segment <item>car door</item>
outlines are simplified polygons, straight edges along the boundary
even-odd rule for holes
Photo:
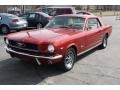
[[[77,17],[73,19],[73,23],[72,28],[77,30],[74,31],[75,35],[75,40],[73,41],[75,41],[78,48],[78,53],[80,53],[85,50],[85,42],[86,32],[84,30],[85,24],[85,20],[86,22],[85,18]],[[70,22],[71,22],[71,21],[70,20]]]
[[[38,15],[35,13],[29,13],[27,20],[28,22],[28,26],[31,27],[36,27],[38,20]]]
[[[40,15],[39,18],[39,23],[40,23],[44,26],[49,22],[48,19],[49,18],[42,15]]]
[[[87,20],[86,29],[86,49],[92,48],[93,47],[99,44],[100,44],[101,40],[101,24],[98,19],[99,18],[90,18]]]

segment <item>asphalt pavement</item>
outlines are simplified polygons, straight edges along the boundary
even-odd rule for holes
[[[52,67],[51,65],[45,66],[39,66],[32,64],[20,61],[20,60],[11,58],[5,51],[4,46],[3,37],[4,36],[0,35],[0,85],[33,85],[40,84],[44,85],[49,84],[49,85],[54,84],[60,84],[64,85],[68,84],[87,85],[99,85],[110,84],[108,85],[120,84],[120,20],[116,20],[115,17],[102,17],[104,23],[109,24],[113,26],[113,30],[111,35],[108,41],[108,47],[105,49],[98,49],[96,48],[78,57],[78,59],[74,66],[74,67],[71,71],[67,72],[64,72],[53,65]]]

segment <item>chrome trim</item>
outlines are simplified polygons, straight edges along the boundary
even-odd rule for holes
[[[35,58],[36,61],[38,65],[41,65],[40,61],[37,59],[39,58]]]
[[[27,49],[14,46],[9,44],[9,46],[20,49],[29,51],[38,52],[40,51],[35,50]]]
[[[77,56],[78,56],[87,52],[90,50],[91,50],[98,46],[102,44],[103,43],[100,43],[84,51],[77,54]]]
[[[10,52],[22,55],[28,56],[36,58],[41,58],[48,59],[52,60],[62,58],[63,56],[62,55],[50,56],[49,57],[45,56],[39,56],[28,54],[15,51],[11,49],[6,46],[5,49],[9,52]]]

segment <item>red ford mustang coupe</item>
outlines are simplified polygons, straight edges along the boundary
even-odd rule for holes
[[[6,50],[11,56],[12,57],[16,57],[22,60],[34,61],[35,62],[39,64],[37,65],[44,64],[52,64],[59,63],[63,69],[67,71],[73,68],[74,64],[75,61],[77,56],[82,54],[96,47],[106,48],[107,44],[108,37],[110,36],[112,30],[112,26],[107,25],[103,25],[103,24],[97,16],[91,15],[76,15],[70,14],[72,15],[62,15],[54,17],[53,20],[50,21],[45,28],[41,29],[25,31],[23,31],[7,35],[4,39],[6,44]]]

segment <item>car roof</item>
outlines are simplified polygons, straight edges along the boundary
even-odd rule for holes
[[[12,14],[6,13],[0,13],[0,15],[6,16],[10,16],[17,17],[17,16]]]
[[[93,13],[84,11],[77,11],[77,14],[79,14],[83,13],[84,16],[85,14],[88,15],[95,15]]]
[[[48,8],[75,8],[71,6],[48,6],[50,7],[45,7]]]
[[[35,13],[41,14],[45,14],[47,13],[41,12],[32,12]]]
[[[93,15],[87,15],[75,14],[66,14],[62,15],[55,16],[57,17],[76,17],[89,18],[99,18],[97,16]]]
[[[49,15],[43,12],[27,12],[30,13],[40,14],[44,16],[49,16]]]
[[[43,12],[35,12],[37,13],[47,17],[49,17],[51,16]]]

